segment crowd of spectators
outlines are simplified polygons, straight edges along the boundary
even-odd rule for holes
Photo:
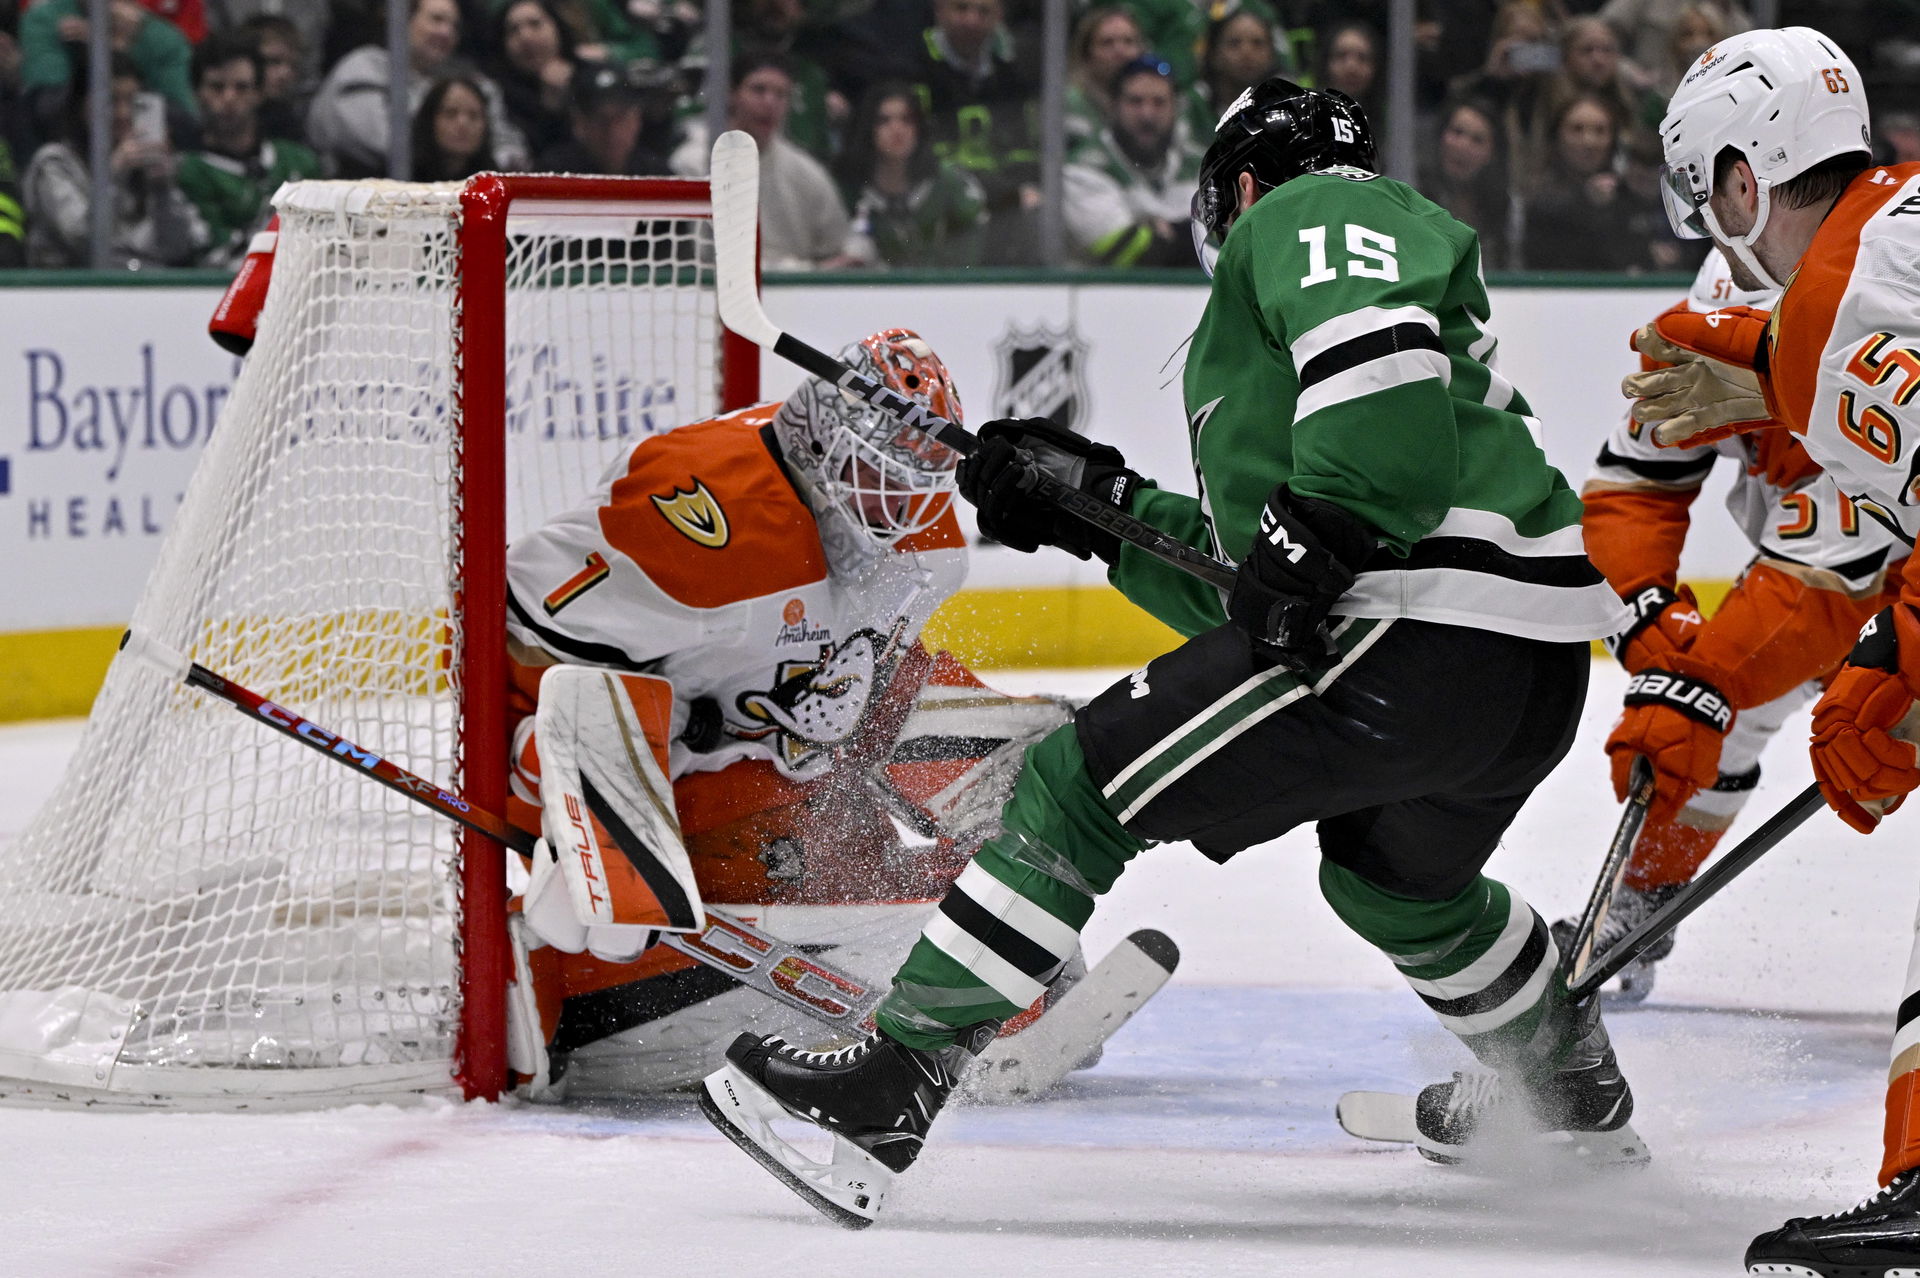
[[[1383,0],[1073,0],[1063,90],[1068,150],[1060,215],[1073,265],[1192,268],[1186,204],[1216,120],[1242,90],[1275,72],[1357,98],[1380,134],[1413,137],[1417,187],[1479,231],[1485,269],[1656,272],[1690,269],[1703,247],[1672,238],[1659,205],[1659,122],[1668,94],[1701,50],[1752,21],[1732,0],[1417,0],[1411,119],[1390,119]],[[415,180],[448,181],[491,169],[697,176],[707,165],[705,12],[697,0],[407,0],[405,63],[390,60],[383,0],[110,0],[112,262],[125,267],[234,267],[283,180],[388,173],[390,85],[402,75],[412,115],[406,150]],[[732,0],[727,125],[750,133],[762,149],[764,258],[769,270],[1041,265],[1040,111],[1042,6],[1039,0]],[[0,266],[88,266],[93,193],[86,91],[89,0],[0,0]],[[1920,159],[1920,0],[1839,0],[1825,5],[1779,4],[1779,20],[1821,26],[1850,50],[1866,74],[1883,159]]]

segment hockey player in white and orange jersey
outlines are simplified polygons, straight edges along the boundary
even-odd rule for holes
[[[1732,256],[1742,285],[1786,288],[1771,313],[1731,308],[1715,315],[1657,322],[1641,341],[1671,343],[1675,368],[1629,377],[1626,388],[1659,442],[1686,445],[1771,418],[1784,423],[1862,513],[1914,540],[1920,521],[1920,165],[1874,166],[1869,153],[1868,113],[1856,67],[1832,41],[1807,27],[1747,32],[1711,47],[1682,79],[1662,126],[1669,213],[1680,233],[1711,237]],[[1920,783],[1920,762],[1906,721],[1920,696],[1920,563],[1908,558],[1897,598],[1870,620],[1814,710],[1812,760],[1825,800],[1848,824],[1869,832]],[[1880,1191],[1851,1210],[1796,1220],[1756,1238],[1746,1253],[1748,1272],[1877,1278],[1920,1271],[1920,963],[1913,963],[1895,1018]]]
[[[1787,717],[1806,703],[1843,659],[1861,627],[1879,608],[1887,572],[1906,548],[1884,525],[1860,515],[1787,430],[1760,430],[1680,449],[1658,447],[1643,425],[1625,413],[1606,441],[1583,491],[1585,549],[1634,613],[1634,624],[1607,644],[1632,678],[1623,716],[1607,743],[1617,793],[1624,800],[1632,759],[1643,754],[1655,764],[1656,798],[1596,936],[1595,953],[1607,949],[1689,882],[1732,824],[1761,778],[1760,755]],[[1678,572],[1691,521],[1690,508],[1716,465],[1735,467],[1726,506],[1755,554],[1720,607],[1706,620]],[[1687,297],[1661,318],[1710,315],[1725,306],[1771,307],[1777,291],[1739,287],[1723,254],[1708,254]],[[1643,689],[1675,673],[1709,690],[1733,711],[1723,732],[1654,706]],[[1652,991],[1655,964],[1673,949],[1671,933],[1620,974],[1619,1001],[1640,1002]],[[1670,367],[1643,352],[1643,372]],[[1571,937],[1574,921],[1556,923],[1556,936]]]
[[[542,755],[553,766],[553,672],[583,666],[616,673],[623,716],[642,727],[651,756],[634,755],[634,774],[669,779],[672,820],[648,822],[647,801],[593,810],[633,824],[641,839],[682,840],[701,897],[796,943],[818,943],[856,977],[890,973],[927,911],[996,823],[1026,744],[1068,720],[1070,708],[1051,699],[1005,697],[983,686],[946,653],[929,654],[915,638],[930,613],[963,582],[966,546],[951,508],[955,453],[816,379],[782,402],[751,407],[646,439],[610,471],[592,498],[509,546],[510,630],[518,721],[510,819],[539,831]],[[743,1014],[773,1030],[789,1023],[790,1011],[667,948],[646,944],[677,907],[672,888],[624,871],[622,857],[606,856],[596,915],[536,876],[523,901],[538,1008],[516,1006],[523,1027],[538,1012],[540,1049],[522,1034],[516,1064],[537,1092],[562,1071],[572,1096],[671,1087],[696,1079]],[[944,365],[919,336],[898,328],[872,335],[840,354],[854,368],[958,421],[960,402]],[[907,847],[893,818],[924,836]]]

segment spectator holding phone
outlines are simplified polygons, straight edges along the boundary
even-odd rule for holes
[[[1560,65],[1560,51],[1545,15],[1529,0],[1505,0],[1495,14],[1487,60],[1480,70],[1454,80],[1451,97],[1486,101],[1499,112],[1505,144],[1517,171],[1531,171],[1540,160],[1531,151],[1535,116],[1544,100],[1547,86]]]
[[[109,252],[110,264],[128,269],[191,265],[207,243],[206,225],[175,183],[175,159],[165,136],[164,107],[149,97],[136,107],[143,94],[139,72],[128,57],[116,54],[112,63],[110,172],[114,204]],[[86,95],[77,85],[62,116],[60,137],[36,151],[23,180],[29,266],[68,267],[90,265],[91,202]]]
[[[1548,119],[1551,146],[1526,203],[1522,256],[1527,269],[1632,272],[1650,269],[1649,242],[1635,233],[1657,209],[1657,198],[1622,181],[1617,121],[1605,98],[1583,93],[1560,105]]]

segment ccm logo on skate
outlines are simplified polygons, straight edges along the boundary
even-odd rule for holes
[[[1734,711],[1721,695],[1709,685],[1671,672],[1648,669],[1630,679],[1624,703],[1629,706],[1655,704],[1666,705],[1724,734],[1730,728]]]
[[[348,740],[337,736],[271,702],[264,701],[259,704],[257,713],[269,722],[292,731],[306,741],[370,770],[376,769],[383,760],[375,753],[364,750]]]

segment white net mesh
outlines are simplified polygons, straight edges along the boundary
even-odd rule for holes
[[[63,782],[24,835],[0,852],[0,1094],[163,1103],[379,1095],[447,1088],[459,1023],[457,837],[452,825],[205,695],[124,660],[114,665]],[[219,673],[444,786],[461,785],[457,627],[459,454],[450,417],[460,188],[309,182],[282,190],[280,243],[260,336],[161,552],[133,623]],[[466,539],[512,535],[583,499],[606,464],[644,434],[716,411],[718,326],[697,266],[703,225],[681,204],[579,205],[548,199],[508,218],[507,513],[468,510]],[[504,593],[504,583],[468,581],[467,590]]]

